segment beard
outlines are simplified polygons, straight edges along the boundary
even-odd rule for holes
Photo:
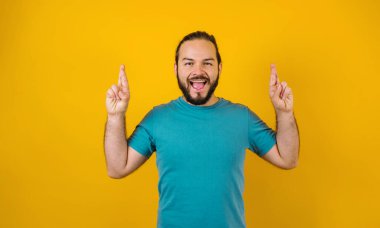
[[[211,82],[207,77],[203,76],[198,76],[191,78],[193,79],[197,78],[198,79],[205,79],[206,83],[210,83],[210,87],[205,97],[202,97],[198,92],[196,97],[192,97],[190,93],[190,89],[191,85],[189,79],[187,79],[187,87],[186,84],[181,82],[179,78],[178,72],[178,68],[177,70],[177,80],[179,87],[181,90],[184,96],[188,102],[194,105],[202,105],[208,102],[215,90],[218,85],[219,75],[219,71],[216,79],[215,82],[211,83]]]

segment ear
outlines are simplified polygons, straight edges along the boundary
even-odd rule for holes
[[[222,68],[222,63],[220,63],[218,67],[219,69],[219,74],[221,74]]]
[[[174,73],[176,76],[177,72],[177,65],[178,64],[174,63]]]

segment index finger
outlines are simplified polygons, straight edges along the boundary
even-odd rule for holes
[[[120,66],[119,79],[119,86],[123,89],[121,90],[125,91],[129,89],[128,86],[128,82],[125,71],[125,66],[123,64]]]
[[[118,86],[122,86],[123,78],[126,78],[125,70],[125,66],[122,64],[120,67],[118,82]]]
[[[270,86],[274,86],[278,84],[279,82],[278,75],[277,77],[277,72],[276,68],[274,64],[271,64],[270,66],[271,70],[270,81]]]

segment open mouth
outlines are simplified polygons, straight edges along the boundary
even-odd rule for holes
[[[197,90],[202,90],[206,84],[207,82],[207,80],[203,79],[193,79],[195,80],[190,80],[190,83],[193,88]]]

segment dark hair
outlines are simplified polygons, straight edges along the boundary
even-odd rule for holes
[[[211,42],[214,44],[216,51],[216,55],[218,63],[219,64],[222,62],[221,58],[216,41],[213,35],[208,34],[207,32],[201,31],[197,31],[187,35],[181,40],[176,49],[175,57],[175,61],[177,65],[178,64],[179,52],[179,50],[183,43],[187,41],[198,39],[203,39]]]

